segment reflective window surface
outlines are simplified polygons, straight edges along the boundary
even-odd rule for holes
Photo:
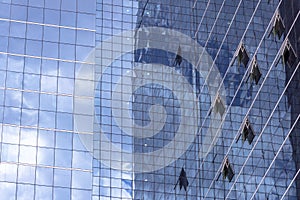
[[[166,1],[142,0],[138,1],[128,0],[0,0],[0,199],[91,199],[95,200],[124,199],[300,199],[300,144],[299,133],[300,103],[299,89],[300,73],[298,69],[300,62],[300,1],[221,0]]]

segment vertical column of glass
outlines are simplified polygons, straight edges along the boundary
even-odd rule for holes
[[[108,138],[109,142],[116,146],[120,147],[120,151],[126,151],[132,154],[132,138],[116,123],[112,109],[114,101],[122,102],[122,98],[118,99],[113,99],[114,90],[122,77],[127,71],[132,70],[132,51],[122,55],[122,42],[119,44],[115,44],[113,38],[119,38],[118,35],[125,31],[133,29],[134,12],[135,12],[134,6],[136,2],[132,1],[121,1],[97,0],[96,10],[96,38],[95,61],[95,103],[95,114],[94,127],[93,146],[94,152],[105,151],[101,146],[101,135]],[[99,154],[93,161],[93,199],[133,199],[133,172],[128,170],[123,162],[125,158],[121,156],[104,158]],[[115,52],[111,52],[100,44],[105,41],[120,46]],[[126,167],[120,169],[115,169],[114,162]],[[103,60],[110,60],[109,66],[105,66]],[[122,152],[109,152],[115,155],[122,155]],[[120,53],[120,57],[113,57],[113,55]],[[121,107],[118,109],[128,109],[130,113],[130,107],[126,108]],[[117,92],[127,92],[122,90]],[[117,95],[123,95],[118,93]]]

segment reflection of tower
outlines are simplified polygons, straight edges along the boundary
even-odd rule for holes
[[[203,87],[204,83],[203,79],[181,55],[178,55],[182,50],[177,40],[170,41],[174,43],[162,43],[162,48],[167,50],[166,46],[173,46],[178,49],[176,54],[162,50],[151,48],[151,42],[154,38],[149,35],[150,40],[140,39],[148,36],[140,35],[149,33],[148,27],[157,26],[172,28],[192,37],[195,29],[193,21],[193,15],[186,15],[192,7],[192,2],[182,2],[178,1],[170,3],[166,1],[161,3],[146,1],[140,1],[137,23],[137,27],[142,31],[137,32],[135,45],[142,48],[135,52],[135,59],[136,65],[143,65],[143,63],[159,63],[173,68],[186,79],[193,88],[201,102],[201,106],[198,121],[199,126],[202,123],[200,118],[204,118],[211,103],[209,97],[202,94],[207,94],[207,88]],[[185,196],[200,197],[203,192],[199,190],[202,180],[194,177],[199,177],[198,170],[200,161],[198,157],[199,148],[198,144],[204,143],[204,137],[200,137],[194,142],[183,156],[173,163],[160,170],[154,172],[148,173],[135,174],[135,199],[155,199],[178,198],[185,198]],[[135,151],[152,151],[164,147],[174,135],[180,122],[180,107],[175,96],[169,91],[158,85],[153,85],[136,91],[135,108],[133,111],[140,111],[135,113],[135,118],[147,120],[148,105],[155,102],[165,106],[169,110],[166,124],[162,132],[156,135],[152,138],[148,138],[143,140],[137,139],[134,140],[134,147]],[[174,186],[183,166],[187,172],[188,177],[192,178],[192,183],[190,184],[186,194],[185,191],[174,190]],[[202,130],[204,136],[207,131],[209,121],[208,119]],[[197,60],[200,55],[194,55]]]
[[[287,90],[287,94],[289,105],[291,109],[291,124],[293,124],[300,113],[300,72],[298,69]],[[300,61],[300,19],[299,16],[288,38],[292,47],[295,51],[297,57],[294,61],[293,65],[289,67],[288,65],[285,66],[286,72],[286,83],[290,80],[292,74],[295,70]],[[300,1],[296,0],[292,0],[288,2],[284,1],[280,7],[280,13],[283,19],[285,27],[285,35],[286,35],[292,24],[300,9]],[[290,136],[290,140],[293,148],[293,158],[295,162],[297,171],[300,167],[300,122],[298,122]],[[300,176],[297,176],[296,181],[297,193],[298,199],[300,196]]]
[[[195,176],[198,167],[196,150],[197,146],[193,143],[189,149],[189,161],[185,154],[172,164],[154,172],[137,174],[135,176],[135,199],[150,199],[185,198],[186,195],[184,190],[179,190],[174,191],[174,185],[176,182],[183,165],[188,171],[188,176]],[[136,108],[142,111],[143,114],[136,115],[136,119],[142,118],[148,112],[146,103],[157,103],[164,106],[168,114],[166,123],[162,131],[151,138],[147,138],[144,140],[135,139],[134,144],[135,151],[154,151],[159,148],[163,148],[169,141],[173,139],[174,135],[177,132],[178,126],[181,122],[180,114],[180,108],[177,98],[172,91],[165,89],[158,85],[154,85],[137,91]],[[172,1],[169,6],[167,2],[143,1],[139,1],[139,7],[137,23],[137,28],[140,28],[144,31],[141,33],[147,33],[147,27],[153,26],[157,26],[169,28],[173,28],[181,31],[180,26],[186,26],[186,30],[182,33],[190,35],[188,31],[192,29],[190,25],[191,16],[183,22],[177,23],[178,19],[183,18],[183,13],[188,12],[191,2],[185,2],[185,7],[179,8],[178,6],[183,3],[179,1]],[[147,37],[137,35],[137,46],[146,47],[136,51],[135,56],[135,62],[140,63],[159,63],[173,68],[187,80],[190,85],[193,85],[193,71],[191,65],[181,59],[178,54],[180,47],[178,47],[178,41],[173,41],[175,44],[170,44],[162,43],[162,46],[169,45],[178,50],[176,54],[156,49],[151,49],[151,42],[143,40],[139,40],[140,37],[146,38]],[[197,189],[199,185],[194,183],[192,188],[189,192],[192,196],[196,197],[199,192]],[[186,10],[182,13],[177,11],[179,10]],[[143,102],[139,99],[143,97]]]
[[[255,10],[256,4],[245,0],[240,8],[239,1],[226,2],[222,4],[218,1],[214,1],[205,9],[206,3],[200,2],[163,1],[159,3],[149,0],[139,1],[139,9],[137,21],[137,27],[145,30],[151,26],[160,26],[178,30],[192,37],[196,36],[198,42],[207,49],[216,63],[221,73],[225,78],[224,82],[228,95],[226,100],[228,105],[232,100],[231,109],[226,119],[225,128],[222,132],[223,140],[218,142],[202,166],[202,160],[197,159],[197,144],[202,142],[201,138],[191,146],[190,150],[173,164],[161,170],[147,174],[136,174],[135,179],[135,195],[136,199],[148,198],[163,199],[167,197],[184,197],[184,192],[173,191],[168,188],[176,182],[182,166],[186,166],[190,169],[185,169],[190,183],[190,196],[203,197],[206,193],[208,198],[222,199],[231,191],[230,198],[249,198],[258,186],[257,182],[268,168],[285,135],[289,129],[281,118],[283,112],[289,122],[288,111],[285,107],[285,98],[281,101],[272,118],[272,123],[266,123],[284,87],[283,81],[277,76],[284,71],[278,68],[272,70],[269,77],[265,76],[278,50],[269,48],[275,43],[263,36],[268,23],[271,19],[277,3],[261,3],[258,8],[259,12]],[[285,157],[276,160],[276,165],[266,177],[257,195],[258,198],[276,198],[284,193],[278,188],[287,186],[294,171],[294,167],[290,165],[290,145],[287,141],[287,147],[282,153]],[[256,56],[263,77],[254,85],[245,81],[243,77],[251,63],[245,66],[234,66],[226,73],[232,56],[239,45],[241,38],[248,51],[250,60]],[[135,52],[135,61],[142,63],[162,63],[171,67],[177,56],[167,52],[151,49],[151,44],[146,44],[147,47]],[[264,125],[268,126],[259,141],[257,146],[245,144],[239,141],[231,145],[232,140],[239,131],[239,127],[245,117],[249,117],[257,136]],[[237,173],[241,172],[238,182],[232,185],[222,180],[214,180],[215,175],[221,172],[217,170],[224,160],[224,155],[229,150],[229,160]],[[202,82],[193,81],[196,76],[184,60],[176,70],[183,74],[197,88]],[[150,90],[144,90],[146,96],[151,96]],[[227,35],[224,34],[229,26],[232,26]],[[205,116],[200,113],[200,124]],[[224,5],[220,17],[218,13],[223,5]],[[259,84],[266,78],[265,85]],[[137,41],[137,45],[146,41]],[[201,135],[205,134],[205,130],[202,129]],[[234,8],[239,9],[236,15]],[[270,95],[270,87],[274,95]],[[254,19],[250,18],[253,11]],[[251,158],[246,159],[251,152]],[[210,103],[203,98],[203,102]],[[136,145],[137,150],[142,147]],[[295,190],[291,190],[292,197]],[[257,47],[256,55],[253,55]],[[136,139],[135,145],[139,143]],[[219,53],[220,44],[222,46]],[[257,167],[258,162],[261,166]]]

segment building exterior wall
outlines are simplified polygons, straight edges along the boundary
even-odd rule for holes
[[[300,5],[298,1],[208,0],[185,1],[177,0],[143,0],[139,1],[127,0],[50,0],[0,0],[0,195],[3,199],[151,199],[279,199],[285,195],[285,199],[300,199],[299,164],[299,77],[300,39],[299,15]],[[288,38],[297,56],[292,66],[284,65],[280,58],[284,43]],[[270,34],[274,17],[278,10],[285,25],[284,36],[279,39]],[[251,144],[238,138],[247,117],[255,132],[255,138]],[[242,41],[249,56],[249,62],[246,66],[240,65],[235,59],[237,48]],[[248,77],[255,57],[262,76],[257,85]],[[231,182],[222,177],[222,168],[226,157],[235,172]],[[175,186],[183,167],[189,183],[187,190]],[[225,112],[221,114],[216,111],[215,98],[219,95],[224,103]],[[182,59],[179,64],[176,59],[179,53]]]
[[[0,0],[0,25],[1,23],[0,44],[1,69],[0,88],[1,98],[0,113],[1,130],[0,193],[1,199],[88,199],[92,197],[92,157],[83,145],[73,127],[73,100],[75,75],[86,56],[95,47],[95,31],[96,5],[95,1],[64,1],[54,0],[38,1],[16,0],[10,1]]]

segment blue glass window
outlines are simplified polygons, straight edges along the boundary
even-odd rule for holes
[[[41,40],[43,35],[43,26],[34,24],[27,24],[26,38],[28,39],[37,40]]]
[[[37,153],[37,163],[38,165],[42,165],[53,166],[54,162],[54,149],[52,148],[44,148],[40,147],[42,148],[38,148]]]
[[[26,5],[28,4],[28,0],[11,0],[13,4]]]
[[[18,127],[4,126],[3,125],[2,140],[4,143],[17,144],[18,144],[19,138],[19,133],[20,129]]]
[[[61,0],[61,9],[64,10],[72,11],[76,12],[76,2],[78,1],[68,0]]]
[[[60,17],[60,12],[58,10],[46,9],[45,10],[45,15],[44,13],[45,17],[44,22],[46,24],[50,24],[59,25]]]
[[[59,28],[53,27],[49,27],[45,26],[44,29],[43,35],[43,39],[46,41],[57,42],[59,41]]]
[[[72,189],[72,199],[78,198],[79,199],[85,199],[83,198],[91,199],[91,191],[87,190],[82,190]]]
[[[35,167],[29,166],[19,165],[18,170],[18,182],[23,183],[34,184],[35,178]]]
[[[4,182],[0,182],[0,188],[1,198],[6,199],[10,199],[11,197],[15,197],[16,189],[16,184],[14,183]]]
[[[65,188],[55,187],[54,190],[54,200],[61,200],[62,197],[67,200],[72,198],[70,196],[71,194],[71,189],[67,188]]]
[[[60,25],[63,26],[76,27],[76,13],[67,11],[61,11],[61,16]]]
[[[18,198],[22,199],[26,199],[26,198],[30,199],[34,199],[34,187],[33,185],[25,184],[18,184],[18,188],[17,193]]]
[[[10,31],[9,33],[11,37],[18,37],[23,38],[25,37],[26,29],[26,24],[22,23],[12,22],[10,24]],[[1,25],[1,21],[0,23]],[[3,28],[2,30],[4,30]]]
[[[54,129],[55,127],[55,112],[41,111],[39,111],[39,126],[45,128]]]
[[[61,149],[72,150],[72,134],[68,132],[56,132],[56,143],[55,147]]]
[[[36,147],[28,146],[20,146],[19,158],[19,162],[23,163],[36,164]]]
[[[26,54],[32,56],[36,56],[40,57],[42,54],[42,43],[41,41],[31,40],[26,40]]]
[[[55,133],[52,131],[43,130],[39,130],[38,137],[38,146],[43,147],[45,147],[54,148],[55,144]]]
[[[58,78],[58,93],[65,94],[73,94],[74,90],[74,79],[64,78]]]
[[[36,110],[22,109],[22,112],[21,125],[26,126],[37,126],[38,124],[38,111]]]
[[[55,166],[62,167],[71,168],[72,155],[72,151],[68,150],[59,149],[55,149]]]
[[[51,60],[45,59],[43,60],[42,61],[42,74],[44,75],[55,76],[57,75],[58,61]]]
[[[80,171],[74,171],[76,170],[72,171],[72,186],[73,188],[86,189],[91,189],[91,185],[89,184],[92,180],[92,177],[90,172]]]
[[[37,144],[37,130],[35,129],[29,129],[23,128],[21,129],[20,140],[20,144],[23,145],[27,145],[36,146]]]
[[[95,16],[91,14],[79,13],[77,15],[77,27],[82,28],[93,29],[91,30],[95,29]]]
[[[44,19],[44,15],[43,10],[42,8],[32,7],[28,7],[28,19],[26,20],[33,22],[43,23]],[[38,2],[42,2],[44,1],[40,1]]]
[[[57,112],[57,118],[56,116],[57,122],[56,120],[57,129],[62,130],[70,130],[70,132],[73,128],[73,115],[69,113],[65,113]]]
[[[57,90],[57,77],[46,76],[42,76],[41,79],[41,91],[46,92],[56,92]]]
[[[69,187],[71,187],[71,171],[69,170],[54,169],[54,186]]]
[[[28,73],[24,74],[24,80],[23,82],[25,91],[26,90],[32,90],[39,91],[40,87],[40,77],[39,75],[31,74],[26,74]],[[39,69],[39,65],[37,68]],[[30,103],[29,101],[28,103]],[[25,93],[24,94],[25,96]]]
[[[11,9],[11,13],[12,19],[17,20],[26,21],[27,19],[27,7],[25,6],[15,5],[11,5],[11,8],[6,8],[6,10],[1,11],[1,15],[2,13],[3,17],[8,18],[9,16],[9,14],[7,14],[10,9]],[[0,7],[1,8],[5,8],[5,5],[3,6],[2,7],[3,3]],[[6,15],[8,16],[5,16]]]
[[[73,109],[73,98],[69,96],[58,96],[57,99],[57,111],[72,113]]]
[[[18,162],[18,145],[7,144],[3,143],[2,146],[1,156],[1,160],[5,162]]]
[[[74,134],[73,137],[73,150],[82,151],[86,151],[86,149],[82,142],[81,141],[78,134]]]
[[[73,151],[73,160],[72,164],[73,168],[87,169],[91,169],[92,161],[92,157],[89,152],[75,151]]]
[[[11,90],[7,90],[6,93],[5,100],[5,104],[6,106],[21,107],[22,93],[19,91]]]
[[[36,184],[40,185],[51,186],[52,186],[53,182],[53,170],[54,170],[53,168],[49,168],[37,167],[36,172]]]
[[[28,4],[35,7],[44,7],[44,1],[36,0],[29,0],[29,3]]]
[[[8,107],[4,107],[4,117],[3,122],[6,123],[11,124],[15,124],[19,125],[20,123],[21,110],[20,108]]]
[[[75,63],[74,65],[74,63],[60,62],[59,63],[59,76],[63,77],[74,78]]]
[[[60,42],[64,43],[75,44],[76,30],[72,29],[62,28],[60,28]]]
[[[8,49],[10,53],[20,54],[24,54],[25,52],[25,39],[19,38],[9,38],[9,47]]]
[[[24,58],[20,56],[8,56],[8,62],[7,69],[10,71],[23,72],[24,62]],[[17,78],[15,79],[20,80],[20,78]]]
[[[25,58],[25,67],[24,71],[30,73],[36,74],[40,74],[41,60],[42,59],[32,58]],[[31,82],[39,83],[39,81],[37,82],[34,81],[37,79],[35,79]]]
[[[94,46],[95,42],[95,33],[90,31],[86,31],[78,30],[77,33],[77,38],[76,42],[78,45],[93,46]]]
[[[85,61],[86,57],[88,56],[92,49],[92,47],[80,46],[76,46],[76,60],[81,61]],[[89,62],[94,62],[90,60],[89,60]],[[85,66],[86,68],[86,65]]]
[[[58,56],[58,43],[50,42],[48,42],[44,41],[43,44],[43,49],[42,53],[43,57],[52,58],[57,58]]]
[[[6,83],[6,87],[11,88],[22,89],[23,83],[23,75],[22,73],[7,71]],[[20,68],[22,63],[16,63],[15,68],[19,68],[17,67],[20,66]]]
[[[60,2],[62,1],[58,0],[45,0],[45,7],[47,8],[56,9],[60,9]]]
[[[45,94],[40,94],[40,109],[42,110],[55,111],[56,109],[56,97],[55,95]]]
[[[69,60],[75,60],[75,45],[65,44],[60,44],[60,48],[59,50],[60,54],[60,58],[62,59]]]
[[[38,199],[48,200],[52,200],[52,190],[53,188],[51,187],[36,185],[35,190],[35,198]]]
[[[77,7],[79,12],[90,13],[95,13],[96,1],[97,0],[78,0],[77,3]]]

